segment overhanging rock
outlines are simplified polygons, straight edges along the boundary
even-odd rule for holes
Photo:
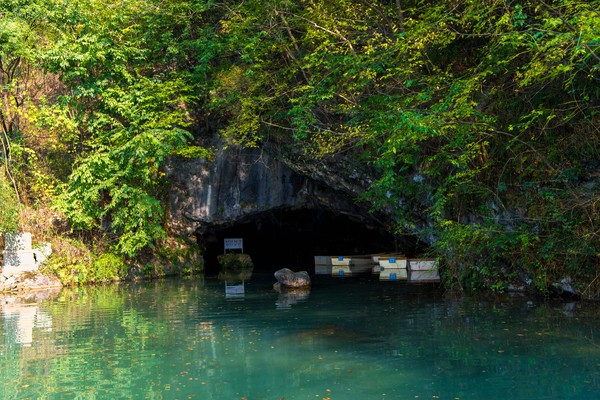
[[[314,256],[324,254],[364,254],[385,251],[402,251],[408,254],[415,244],[412,238],[396,238],[393,234],[391,218],[371,213],[367,206],[357,203],[356,198],[368,185],[368,178],[342,161],[308,165],[296,165],[290,161],[283,162],[265,149],[247,149],[230,147],[218,150],[212,160],[172,158],[165,169],[171,184],[169,217],[168,221],[170,231],[181,236],[195,237],[202,247],[207,272],[211,272],[211,266],[217,266],[217,256],[223,253],[223,239],[243,236],[245,251],[250,254],[258,269],[272,271],[285,267],[306,269],[314,264]]]
[[[248,216],[259,214],[272,209],[330,209],[338,213],[374,221],[375,217],[369,213],[366,207],[358,205],[353,198],[355,194],[346,189],[334,188],[329,184],[298,173],[263,149],[246,149],[235,147],[218,150],[213,160],[172,158],[167,165],[167,175],[171,182],[169,226],[172,230],[182,235],[189,235],[210,225],[226,225]],[[330,173],[328,179],[337,180]],[[349,184],[345,183],[339,187],[347,188]]]

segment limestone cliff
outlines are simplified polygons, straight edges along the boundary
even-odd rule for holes
[[[358,203],[356,199],[368,185],[367,175],[351,167],[351,160],[340,158],[326,162],[316,161],[300,164],[278,158],[277,149],[261,148],[242,148],[215,143],[212,148],[217,148],[212,159],[193,159],[171,158],[165,171],[170,182],[168,226],[172,234],[197,239],[202,248],[207,268],[217,264],[216,257],[223,252],[223,237],[243,237],[256,264],[268,268],[276,268],[301,266],[305,268],[314,263],[313,256],[321,254],[358,254],[396,250],[398,243],[392,232],[393,225],[387,216],[371,213],[367,205]],[[407,246],[401,242],[401,248],[410,248],[414,243]]]
[[[227,224],[247,216],[262,213],[272,209],[326,209],[369,221],[375,218],[364,205],[356,204],[355,197],[364,189],[357,179],[358,173],[352,174],[348,177],[338,173],[333,165],[321,164],[319,168],[314,166],[301,169],[288,162],[284,162],[278,159],[266,149],[231,147],[217,149],[213,160],[172,158],[167,165],[167,175],[171,183],[169,224],[171,229],[181,234],[190,234],[208,224]]]

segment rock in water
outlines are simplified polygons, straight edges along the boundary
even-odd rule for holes
[[[307,287],[311,285],[311,281],[310,277],[306,271],[294,272],[286,267],[275,272],[274,276],[282,287],[295,288]]]

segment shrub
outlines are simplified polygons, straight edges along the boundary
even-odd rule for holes
[[[5,177],[3,172],[1,170],[0,173],[0,235],[6,232],[15,231],[19,231],[19,214],[20,206],[15,192],[13,188]]]
[[[108,253],[103,253],[93,261],[92,281],[97,283],[104,282],[118,281],[126,276],[128,269],[123,258],[120,256],[110,252]]]

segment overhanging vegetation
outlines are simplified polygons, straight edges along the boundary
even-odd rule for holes
[[[425,1],[272,1],[21,0],[0,2],[0,88],[3,100],[0,118],[2,143],[0,185],[10,210],[20,203],[45,218],[53,213],[89,246],[133,259],[166,239],[162,164],[168,156],[211,157],[198,139],[205,134],[219,134],[235,145],[278,147],[281,158],[310,165],[343,151],[376,176],[362,200],[393,215],[399,232],[429,239],[434,253],[442,259],[446,283],[452,287],[506,289],[511,282],[530,282],[543,291],[566,276],[575,280],[579,292],[594,298],[599,290],[599,211],[600,3],[596,1]],[[0,230],[12,229],[14,211],[2,211]],[[58,234],[56,224],[43,227],[45,236]]]

